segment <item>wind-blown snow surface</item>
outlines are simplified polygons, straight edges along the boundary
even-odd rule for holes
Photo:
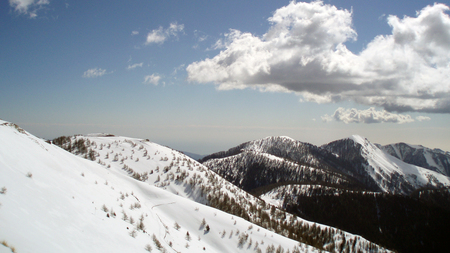
[[[386,192],[391,192],[392,190],[389,185],[383,183],[391,180],[392,175],[400,175],[416,189],[429,185],[434,186],[450,186],[450,178],[439,173],[417,166],[405,163],[397,158],[390,155],[373,144],[363,137],[357,135],[353,135],[349,139],[362,146],[361,152],[366,159],[368,163],[366,170],[374,180],[378,182],[381,189]],[[394,186],[400,189],[400,186]]]
[[[215,252],[254,252],[258,247],[264,251],[268,245],[281,246],[286,250],[299,246],[301,252],[315,252],[315,249],[261,228],[242,219],[195,202],[183,197],[134,179],[118,171],[88,160],[77,157],[26,132],[15,125],[4,121],[0,121],[0,190],[0,241],[5,241],[19,252],[146,252],[145,247],[151,246],[153,252],[159,252],[156,241],[168,252]],[[243,245],[239,246],[239,238],[242,234],[249,236]],[[208,233],[201,224],[203,218],[211,229]],[[188,231],[191,240],[185,238]],[[142,221],[142,230],[137,228]],[[179,229],[175,229],[175,223],[179,224]],[[135,221],[131,225],[131,217]]]

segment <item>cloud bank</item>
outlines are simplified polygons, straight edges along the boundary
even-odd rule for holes
[[[329,116],[327,114],[321,117],[324,122],[329,122],[334,121],[347,123],[365,123],[369,124],[374,123],[398,123],[396,124],[411,123],[415,121],[425,121],[432,120],[428,117],[424,116],[418,116],[414,119],[409,115],[405,115],[392,113],[385,110],[378,111],[373,107],[366,110],[358,110],[354,108],[349,109],[345,109],[341,107],[335,111],[333,115]]]
[[[184,29],[184,24],[182,24],[178,25],[177,22],[175,22],[170,24],[168,28],[164,29],[162,28],[164,27],[159,27],[158,29],[152,30],[149,34],[148,32],[147,38],[145,44],[147,45],[153,43],[161,44],[165,42],[169,37],[173,36],[176,37],[178,33],[183,31]]]
[[[414,119],[409,115],[404,115],[391,113],[384,110],[378,111],[373,107],[366,110],[358,110],[354,108],[350,109],[346,109],[339,107],[332,116],[326,115],[322,116],[322,120],[326,122],[334,121],[343,122],[347,124],[350,123],[396,123],[401,124],[414,122]]]
[[[417,116],[416,119],[418,121],[428,121],[432,119],[430,117],[422,116]]]
[[[30,18],[34,18],[37,17],[37,11],[43,7],[44,5],[48,5],[50,3],[49,0],[9,0],[9,2],[10,6],[14,8],[15,10],[21,14],[26,14],[30,16]]]
[[[292,92],[301,96],[303,101],[326,103],[351,100],[361,104],[381,107],[388,111],[404,112],[411,111],[442,113],[450,113],[450,45],[450,17],[446,13],[450,8],[443,4],[435,4],[418,11],[416,17],[404,17],[388,16],[387,21],[392,28],[392,34],[376,36],[364,50],[357,54],[350,52],[343,43],[356,39],[357,35],[352,26],[352,12],[317,1],[311,3],[293,2],[277,10],[268,20],[271,26],[263,36],[259,37],[236,30],[230,30],[223,39],[216,42],[216,48],[223,47],[219,54],[214,57],[190,64],[186,67],[189,82],[214,83],[222,90],[252,88],[267,91]]]

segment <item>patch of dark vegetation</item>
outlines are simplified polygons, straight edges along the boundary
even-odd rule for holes
[[[373,242],[390,249],[400,252],[436,252],[447,247],[450,230],[450,189],[432,189],[414,191],[410,196],[349,191],[345,191],[338,194],[329,194],[326,189],[315,188],[310,191],[285,199],[283,206],[287,211],[309,220],[328,225],[353,233],[360,235]]]

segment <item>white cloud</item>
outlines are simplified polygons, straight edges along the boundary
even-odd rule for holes
[[[347,124],[350,123],[396,123],[401,124],[414,122],[410,115],[406,115],[391,113],[384,110],[377,111],[374,107],[372,107],[366,110],[358,110],[354,108],[350,109],[346,109],[339,107],[332,116],[326,115],[322,116],[322,120],[326,122],[334,121],[343,122]]]
[[[426,116],[417,116],[416,119],[418,121],[427,121],[431,120],[431,118]]]
[[[103,75],[108,74],[105,69],[97,68],[93,68],[86,71],[85,71],[82,77],[87,78],[91,78],[103,76]]]
[[[137,63],[132,65],[128,65],[127,69],[129,70],[132,69],[139,67],[142,67],[143,66],[143,62],[139,63]]]
[[[379,106],[387,110],[400,112],[413,111],[450,113],[450,46],[450,17],[445,12],[450,9],[441,3],[426,7],[417,13],[417,17],[402,17],[389,16],[387,20],[392,29],[392,35],[378,36],[359,54],[354,54],[347,49],[344,43],[356,39],[356,33],[352,27],[352,13],[318,1],[309,3],[293,2],[275,11],[272,17],[268,19],[271,24],[270,29],[261,37],[231,29],[222,40],[216,41],[215,48],[222,50],[215,57],[187,65],[188,80],[193,82],[218,84],[218,89],[232,89],[257,88],[264,91],[273,90],[295,93],[303,97],[303,101],[326,103],[350,100],[361,104]]]
[[[170,24],[168,28],[164,29],[162,28],[164,27],[160,27],[157,29],[153,30],[149,33],[148,33],[146,41],[146,45],[153,43],[162,44],[167,39],[172,36],[176,37],[178,33],[183,31],[184,29],[184,24],[182,24],[178,25],[177,22],[175,22]]]
[[[151,74],[153,75],[149,75],[145,76],[144,81],[143,83],[146,84],[152,84],[156,86],[157,86],[161,78],[162,77],[156,74]]]
[[[146,44],[155,43],[163,43],[166,39],[167,38],[165,33],[164,32],[162,27],[160,27],[160,28],[156,30],[152,30],[147,36]]]
[[[10,6],[14,8],[15,10],[21,14],[27,14],[31,17],[29,18],[33,18],[37,17],[37,11],[41,9],[44,5],[46,5],[50,4],[49,0],[9,0],[9,2]]]
[[[138,35],[139,33],[139,31],[132,31],[131,35],[134,36],[134,35]]]
[[[168,29],[166,30],[166,34],[167,33],[173,36],[176,36],[178,32],[180,32],[184,30],[184,24],[182,24],[178,25],[177,22],[174,22],[170,24]]]

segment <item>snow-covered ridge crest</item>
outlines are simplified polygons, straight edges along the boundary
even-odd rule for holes
[[[0,121],[0,126],[6,126],[11,127],[18,131],[20,133],[28,135],[28,133],[23,129],[16,124],[9,122],[1,120]]]
[[[319,230],[328,234],[332,244],[323,245],[331,248],[350,247],[351,252],[374,248],[385,250],[361,237],[330,227],[309,222],[279,210],[272,215],[270,206],[235,187],[204,167],[168,148],[144,140],[117,136],[111,137],[94,137],[78,136],[61,138],[57,141],[70,140],[71,150],[83,157],[80,151],[87,146],[92,150],[94,161],[78,157],[58,147],[36,137],[19,134],[15,128],[0,126],[0,225],[0,240],[4,240],[21,252],[148,252],[150,248],[154,251],[185,252],[256,252],[278,248],[295,252],[319,252],[314,248],[287,238],[238,217],[191,200],[202,197],[193,195],[197,189],[207,193],[209,201],[223,201],[223,196],[228,196],[226,205],[248,215],[248,219],[263,224],[278,224],[282,221],[289,221],[311,232]],[[140,172],[138,164],[149,157],[148,161],[154,164]],[[114,159],[122,151],[123,162]],[[154,170],[145,180],[142,173]],[[130,167],[136,174],[129,176]]]
[[[269,136],[262,139],[252,141],[248,142],[245,148],[243,149],[248,150],[252,150],[260,152],[266,152],[267,150],[268,149],[277,145],[284,144],[283,146],[288,147],[297,146],[303,143],[296,140],[292,138],[285,136]]]
[[[243,143],[226,151],[219,152],[206,156],[198,161],[203,162],[212,159],[222,158],[235,155],[246,151],[250,151],[268,154],[298,162],[305,163],[315,166],[319,165],[326,167],[330,167],[317,160],[316,155],[322,156],[321,151],[318,147],[311,144],[295,140],[289,137],[283,136],[270,136],[264,138]]]
[[[14,127],[5,127],[0,126],[0,214],[0,240],[4,241],[18,252],[146,252],[150,251],[173,252],[253,252],[258,249],[262,251],[268,246],[279,247],[294,252],[319,252],[314,248],[297,242],[264,229],[241,218],[195,202],[182,196],[174,194],[162,187],[156,187],[146,182],[136,180],[112,167],[108,168],[102,164],[78,157],[56,146],[32,136],[19,134]],[[112,151],[103,145],[101,157]],[[131,146],[130,140],[121,144]],[[0,244],[0,251],[7,250]],[[97,143],[99,150],[102,143]],[[164,163],[159,158],[156,162]]]
[[[379,148],[393,156],[407,163],[426,168],[437,172],[450,177],[450,152],[447,152],[440,149],[432,149],[425,147],[421,145],[414,145],[403,143],[396,143],[383,146],[379,145],[378,144]]]
[[[108,133],[91,133],[86,135],[88,137],[114,137],[115,135]]]
[[[175,194],[195,201],[199,203],[206,203],[211,206],[221,208],[221,203],[230,198],[230,201],[223,210],[240,215],[246,219],[285,235],[286,231],[280,231],[268,225],[273,223],[262,219],[260,214],[255,213],[255,209],[261,208],[263,213],[269,213],[270,207],[256,198],[222,178],[205,166],[177,151],[146,140],[119,136],[99,137],[73,136],[71,142],[75,143],[84,140],[89,140],[90,146],[96,154],[94,159],[102,165],[129,175],[144,182],[161,188]],[[351,238],[357,242],[352,250],[356,250],[370,244],[363,238],[356,236],[331,228],[333,239],[327,242],[328,247],[341,241],[345,241]],[[291,214],[285,213],[286,217],[294,228],[301,225],[312,229],[315,226],[313,222],[309,222],[299,218],[294,218]],[[280,162],[286,160],[272,155],[252,150],[246,150],[242,153],[252,153],[270,160]],[[296,163],[284,161],[289,165],[299,167]],[[279,216],[272,217],[271,220],[280,220]],[[291,142],[290,138],[283,138],[284,141]],[[235,207],[229,209],[230,205]],[[306,169],[314,171],[316,169]],[[328,227],[323,225],[323,229]]]
[[[450,186],[450,178],[439,173],[417,166],[406,163],[397,158],[392,156],[381,149],[376,145],[364,138],[358,135],[354,135],[347,139],[354,141],[355,145],[361,145],[361,155],[367,160],[366,170],[385,192],[400,192],[407,193],[393,185],[398,184],[392,181],[392,177],[401,184],[401,180],[405,180],[415,189],[428,186],[434,187]]]

